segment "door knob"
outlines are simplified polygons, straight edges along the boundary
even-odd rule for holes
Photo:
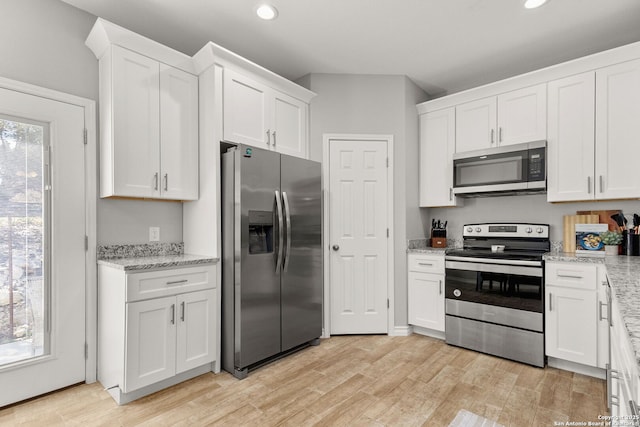
[[[338,251],[339,249],[339,245],[333,245],[332,248],[334,251]]]

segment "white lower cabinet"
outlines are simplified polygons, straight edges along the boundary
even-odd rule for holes
[[[608,384],[609,392],[608,401],[612,416],[619,417],[621,421],[629,423],[619,425],[637,425],[629,421],[638,422],[640,399],[640,374],[637,361],[629,340],[629,335],[621,317],[615,298],[613,298],[610,312],[612,316],[610,329],[611,337],[611,371],[608,379],[610,383]]]
[[[444,306],[444,252],[443,255],[419,254],[409,254],[408,259],[409,270],[408,275],[408,324],[438,332],[444,332],[445,319]]]
[[[98,380],[107,388],[118,403],[122,404],[208,371],[219,372],[219,296],[215,285],[216,281],[215,266],[205,265],[153,271],[128,272],[100,264],[99,269],[99,309],[98,332],[99,349],[98,366]]]
[[[608,343],[606,310],[601,304],[606,304],[604,290],[598,289],[598,265],[572,262],[547,262],[545,276],[545,354],[564,362],[570,362],[594,368],[605,368],[608,361]]]

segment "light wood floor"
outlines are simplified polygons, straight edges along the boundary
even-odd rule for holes
[[[254,426],[408,426],[412,425],[447,426],[461,408],[509,426],[553,426],[555,421],[598,421],[598,415],[606,414],[604,381],[551,368],[541,369],[449,346],[439,340],[415,335],[407,337],[370,336],[338,336],[322,341],[320,346],[309,348],[253,372],[240,382],[227,373],[207,374],[126,405],[118,407],[99,383],[78,385],[0,410],[0,425],[151,426],[249,425]]]

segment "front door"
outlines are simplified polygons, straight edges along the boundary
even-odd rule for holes
[[[329,187],[330,269],[330,334],[388,333],[387,259],[388,229],[387,140],[350,140],[330,139],[329,144]]]
[[[84,124],[84,108],[66,103],[0,88],[0,385],[0,407],[5,405],[83,381],[85,377],[85,191],[83,128]]]

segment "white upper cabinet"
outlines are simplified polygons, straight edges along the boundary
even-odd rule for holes
[[[196,200],[198,196],[198,77],[192,72],[193,68],[189,57],[99,18],[85,42],[99,60],[100,120],[100,197],[121,197],[184,200]]]
[[[456,140],[455,144],[456,148],[456,152],[464,152],[487,148],[496,146],[496,122],[497,110],[495,97],[491,97],[471,102],[456,106]]]
[[[250,145],[266,149],[270,148],[270,141],[267,145],[267,139],[271,137],[268,133],[267,99],[269,88],[242,75],[230,69],[224,69],[224,91],[223,95],[224,139],[228,141]]]
[[[595,75],[593,71],[553,81],[548,84],[549,101],[548,106],[548,134],[547,147],[548,155],[547,198],[548,202],[583,200],[593,199],[594,195],[594,168],[595,156],[594,152],[595,98]]]
[[[640,179],[638,179],[638,163],[635,155],[640,143],[640,60],[635,60],[596,70],[596,152],[595,174],[597,182],[596,198],[603,199],[640,198]]]
[[[547,136],[547,118],[546,114],[547,104],[547,84],[542,84],[535,86],[529,87],[499,95],[497,99],[498,114],[497,119],[497,141],[500,146],[515,144],[526,142],[545,140]]]
[[[420,115],[420,207],[457,206],[460,201],[453,194],[453,154],[455,150],[455,108],[449,108]]]
[[[546,139],[546,84],[540,84],[491,97],[483,98],[456,106],[456,152],[463,152]]]
[[[227,67],[224,71],[224,85],[223,106],[224,126],[223,133],[226,141],[246,144],[304,158],[307,158],[307,138],[308,104],[300,100],[265,85]]]
[[[159,153],[160,141],[160,120],[159,63],[147,57],[114,45],[109,53],[100,60],[101,138],[101,196],[159,197],[159,189],[160,157]]]
[[[309,115],[308,111],[309,107],[306,103],[278,91],[274,91],[272,107],[273,105],[272,132],[272,146],[280,153],[306,158],[307,157],[308,133],[307,125]]]
[[[637,178],[636,165],[633,154],[640,136],[640,59],[599,69],[595,71],[560,79],[549,83],[548,202],[587,200],[626,199],[640,197],[640,182]]]
[[[198,199],[198,78],[193,75],[164,64],[160,64],[160,154],[162,182],[163,186],[160,190],[162,198],[181,200],[193,200]]]

